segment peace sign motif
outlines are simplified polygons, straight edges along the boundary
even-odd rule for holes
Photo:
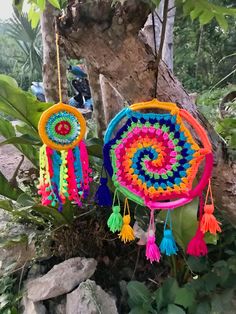
[[[39,133],[42,140],[47,146],[53,149],[58,150],[67,150],[72,148],[79,144],[83,138],[85,133],[86,127],[86,123],[84,118],[80,112],[75,108],[65,104],[60,103],[53,106],[47,110],[43,113],[39,122]]]

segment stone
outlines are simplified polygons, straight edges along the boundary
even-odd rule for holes
[[[107,293],[99,286],[93,281],[88,280],[80,284],[78,288],[69,294],[67,294],[66,314],[86,314],[118,314],[115,300],[112,296]]]
[[[65,261],[64,262],[54,266],[48,273],[43,276],[28,282],[27,284],[28,298],[35,302],[52,298],[65,294],[71,291],[82,282],[87,279],[91,277],[94,273],[96,269],[97,263],[95,259],[90,258],[86,258],[76,257],[77,258],[72,258]]]
[[[23,240],[27,235],[31,235],[33,231],[21,224],[13,222],[11,216],[2,209],[0,207],[0,227],[1,239],[6,242],[6,246],[0,247],[0,276],[5,273],[5,268],[11,266],[12,270],[20,268],[25,265],[35,257],[35,246],[33,240],[29,245],[26,240],[24,242]],[[20,237],[22,234],[22,242]]]
[[[22,303],[24,307],[24,311],[23,314],[47,314],[45,306],[41,303],[43,302],[34,302],[31,300],[26,297],[28,296],[24,296],[22,300]]]

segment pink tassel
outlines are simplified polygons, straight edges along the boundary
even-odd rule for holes
[[[148,233],[148,236],[146,244],[146,257],[152,264],[154,261],[159,262],[161,256],[160,251],[158,247],[155,242],[155,229],[154,214],[154,210],[151,210],[150,219],[148,230],[147,235]]]
[[[81,158],[82,167],[83,177],[83,187],[84,191],[88,193],[89,189],[89,182],[93,181],[91,180],[93,179],[89,177],[90,172],[91,174],[91,170],[89,167],[89,160],[87,151],[86,146],[84,142],[85,141],[81,141],[79,145],[80,152]]]
[[[147,260],[149,260],[152,264],[154,261],[159,262],[161,256],[160,251],[158,247],[155,242],[155,236],[153,230],[149,230],[148,239],[147,238],[146,249],[146,256]]]
[[[74,165],[74,159],[73,152],[71,149],[68,151],[67,158],[68,174],[67,183],[68,181],[68,186],[69,200],[74,201],[76,202],[78,206],[81,206],[81,201],[79,196],[78,191],[77,185],[75,172]]]
[[[207,245],[206,244],[204,240],[204,235],[202,231],[198,228],[196,233],[189,243],[187,249],[187,254],[197,257],[203,256],[207,255],[208,251]]]

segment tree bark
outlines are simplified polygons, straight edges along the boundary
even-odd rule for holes
[[[118,112],[123,108],[125,103],[125,99],[119,93],[110,83],[105,77],[104,75],[100,75],[100,83],[102,95],[102,101],[104,109],[105,118],[106,124],[107,125],[116,114]]]
[[[150,100],[154,97],[156,88],[159,101],[166,101],[175,102],[181,107],[188,110],[208,130],[208,134],[212,142],[215,160],[215,165],[213,177],[213,188],[218,207],[226,211],[232,222],[236,223],[236,214],[235,210],[236,194],[236,166],[228,163],[226,154],[225,145],[209,123],[199,112],[194,103],[181,84],[168,69],[164,62],[160,62],[159,66],[158,85],[155,84],[155,76],[156,70],[155,57],[151,49],[148,45],[148,41],[145,32],[138,33],[143,26],[150,12],[148,6],[142,1],[131,0],[124,3],[125,5],[117,4],[115,8],[111,6],[111,1],[105,0],[94,3],[84,0],[79,3],[71,0],[68,8],[66,17],[59,22],[60,31],[63,36],[67,55],[73,58],[85,57],[94,68],[108,79],[110,84],[130,103]]]
[[[105,131],[106,127],[105,117],[103,103],[101,90],[100,83],[99,73],[98,69],[91,64],[89,60],[88,60],[86,64],[89,78],[89,80],[93,102],[93,114],[96,121],[97,133],[97,134],[99,138],[103,138],[103,132]]]
[[[43,46],[43,82],[46,100],[48,102],[52,102],[57,103],[59,100],[57,69],[56,47],[55,28],[55,19],[58,15],[58,11],[51,5],[47,2],[46,8],[42,14],[41,19],[42,40]],[[61,74],[62,96],[63,102],[67,103],[67,79],[66,75],[67,67],[66,56],[63,48],[60,48],[60,64]]]

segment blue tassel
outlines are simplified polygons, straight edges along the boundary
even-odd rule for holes
[[[161,253],[166,254],[164,255],[170,256],[176,254],[177,254],[178,248],[175,242],[172,231],[172,227],[171,214],[169,209],[166,216],[166,218],[164,228],[163,238],[160,245],[160,249]],[[169,223],[170,229],[166,229],[167,223],[169,219]]]
[[[164,235],[160,245],[160,249],[161,253],[166,254],[168,256],[170,256],[174,254],[177,254],[178,248],[176,244],[173,236],[172,231],[171,229],[168,229],[164,230]]]
[[[112,199],[110,191],[107,185],[108,179],[103,177],[101,177],[100,180],[100,185],[95,195],[95,202],[100,206],[111,206],[112,204]]]

